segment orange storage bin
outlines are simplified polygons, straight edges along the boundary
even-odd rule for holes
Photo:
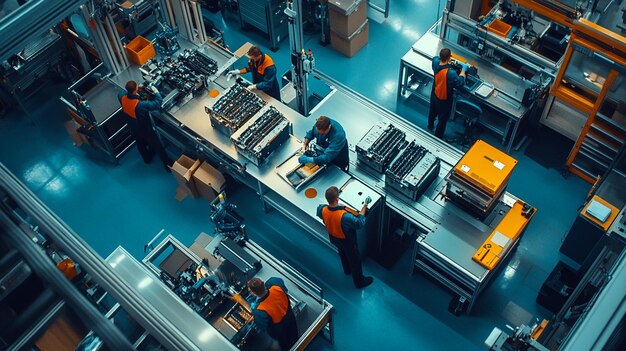
[[[495,19],[487,26],[491,32],[492,32],[498,35],[506,38],[511,30],[512,26],[498,19]]]
[[[156,54],[154,47],[151,41],[141,36],[138,36],[135,38],[126,45],[126,50],[129,60],[139,65],[142,65],[155,56]]]

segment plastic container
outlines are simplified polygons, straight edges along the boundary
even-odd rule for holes
[[[487,27],[488,27],[490,31],[496,34],[505,38],[507,37],[512,28],[512,26],[498,19],[494,19]]]
[[[155,56],[156,52],[152,42],[142,36],[138,36],[135,38],[126,45],[126,50],[129,60],[139,65],[142,65]]]

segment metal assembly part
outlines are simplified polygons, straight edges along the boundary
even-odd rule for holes
[[[240,130],[241,133],[236,132],[231,138],[240,153],[258,166],[264,163],[268,156],[280,146],[283,142],[289,138],[291,124],[282,113],[272,106],[269,106],[261,116]]]
[[[356,146],[356,151],[358,160],[380,173],[384,173],[391,162],[394,158],[407,143],[405,139],[405,133],[389,123],[382,122],[373,126],[363,138],[359,142]]]
[[[200,95],[208,85],[208,78],[217,72],[218,66],[216,61],[199,51],[187,49],[174,58],[169,57],[162,60],[154,59],[149,61],[140,68],[145,81],[144,86],[151,85],[156,87],[164,94],[165,100],[173,104],[178,104],[182,105],[194,97]]]
[[[231,135],[236,131],[247,121],[258,112],[266,103],[256,95],[248,90],[242,84],[237,83],[224,92],[223,96],[218,100],[212,108],[205,107],[206,112],[210,115],[211,125],[227,135]]]
[[[399,157],[393,162],[385,174],[385,185],[396,190],[415,201],[419,198],[438,176],[440,168],[440,160],[426,149],[418,144],[413,140],[403,151]]]

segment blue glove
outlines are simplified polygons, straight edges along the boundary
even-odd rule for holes
[[[465,72],[471,68],[471,65],[466,63],[462,63],[464,64],[461,64],[462,68],[462,71]]]
[[[298,162],[302,164],[314,163],[314,159],[315,158],[302,155],[298,158]]]

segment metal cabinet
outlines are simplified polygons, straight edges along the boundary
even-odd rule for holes
[[[278,43],[284,38],[288,36],[287,16],[284,12],[288,1],[282,0],[238,0],[239,6],[241,26],[244,27],[247,25],[254,27],[267,35],[271,43],[270,49],[274,50],[278,48]]]

